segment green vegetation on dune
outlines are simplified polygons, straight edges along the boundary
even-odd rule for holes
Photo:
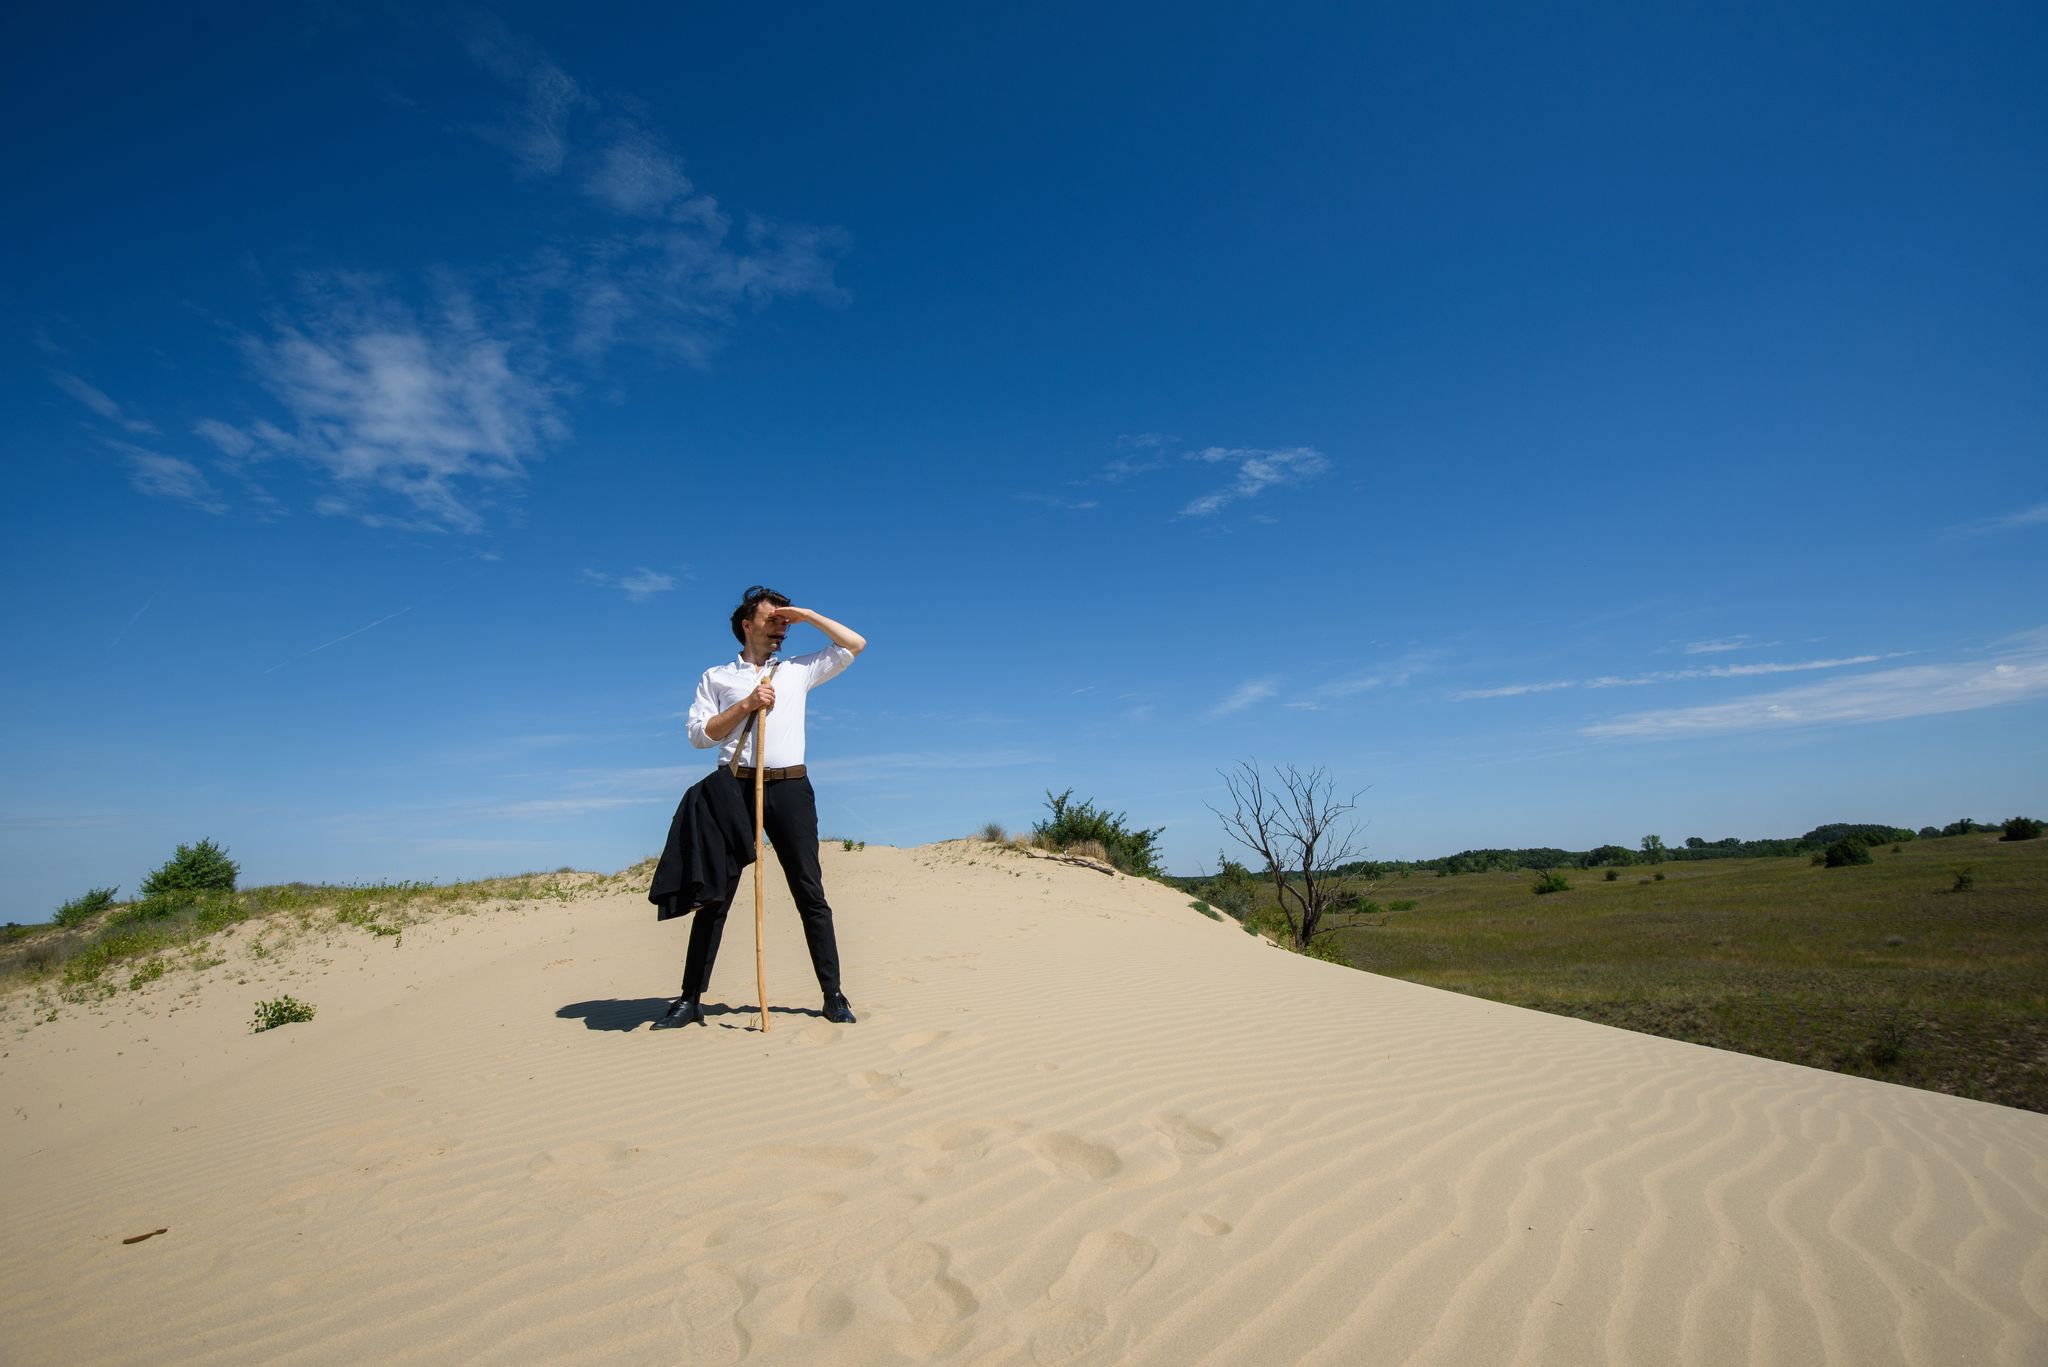
[[[63,1001],[82,1002],[111,996],[124,986],[134,991],[162,977],[166,968],[205,968],[224,961],[213,942],[221,933],[246,922],[254,923],[243,952],[256,961],[270,957],[289,939],[325,929],[354,929],[402,946],[404,928],[443,913],[466,914],[496,902],[570,900],[646,883],[654,864],[651,860],[609,877],[560,870],[442,884],[412,882],[342,885],[293,883],[234,889],[234,866],[206,841],[195,847],[180,846],[177,855],[143,885],[155,890],[133,903],[113,903],[111,889],[98,889],[70,903],[46,926],[12,926],[0,951],[0,986],[33,985]]]
[[[1830,868],[1799,857],[1665,864],[1663,882],[1644,876],[1589,882],[1538,899],[1520,870],[1402,881],[1411,909],[1394,915],[1375,904],[1338,918],[1337,944],[1358,968],[1489,999],[1746,1053],[2048,1113],[2048,841],[2010,842],[1995,828],[1961,836],[1920,839],[1878,852],[1869,864]]]

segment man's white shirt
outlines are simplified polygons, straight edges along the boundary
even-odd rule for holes
[[[841,673],[855,658],[853,651],[835,644],[821,651],[785,659],[779,655],[771,656],[768,665],[758,668],[739,656],[732,662],[709,669],[703,675],[688,715],[688,735],[696,748],[719,747],[719,765],[729,764],[747,724],[744,718],[722,741],[713,739],[705,729],[713,717],[752,693],[773,667],[776,702],[772,709],[755,714],[754,733],[766,725],[766,750],[760,762],[766,768],[789,767],[805,763],[805,720],[807,692]],[[756,764],[758,736],[749,732],[742,764]]]

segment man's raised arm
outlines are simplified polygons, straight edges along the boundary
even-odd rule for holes
[[[807,622],[819,629],[836,645],[848,650],[856,656],[864,650],[866,641],[864,637],[836,621],[808,608],[789,606],[774,609],[774,614],[777,619],[789,622]]]

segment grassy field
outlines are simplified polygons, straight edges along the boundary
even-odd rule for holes
[[[1382,905],[1413,899],[1413,910],[1338,919],[1337,943],[1354,966],[1428,985],[1683,1040],[2048,1113],[2048,839],[2002,843],[1994,833],[1909,841],[1875,850],[1872,865],[1830,869],[1796,858],[1684,862],[1622,868],[1611,883],[1600,869],[1567,871],[1571,889],[1537,897],[1530,871],[1383,879],[1370,895]],[[1951,890],[1966,868],[1975,885]]]

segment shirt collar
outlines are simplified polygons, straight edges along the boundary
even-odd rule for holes
[[[744,651],[736,652],[735,663],[737,667],[752,669],[757,667],[746,659]],[[782,662],[782,657],[779,651],[771,655],[765,665],[759,668],[770,668]]]

